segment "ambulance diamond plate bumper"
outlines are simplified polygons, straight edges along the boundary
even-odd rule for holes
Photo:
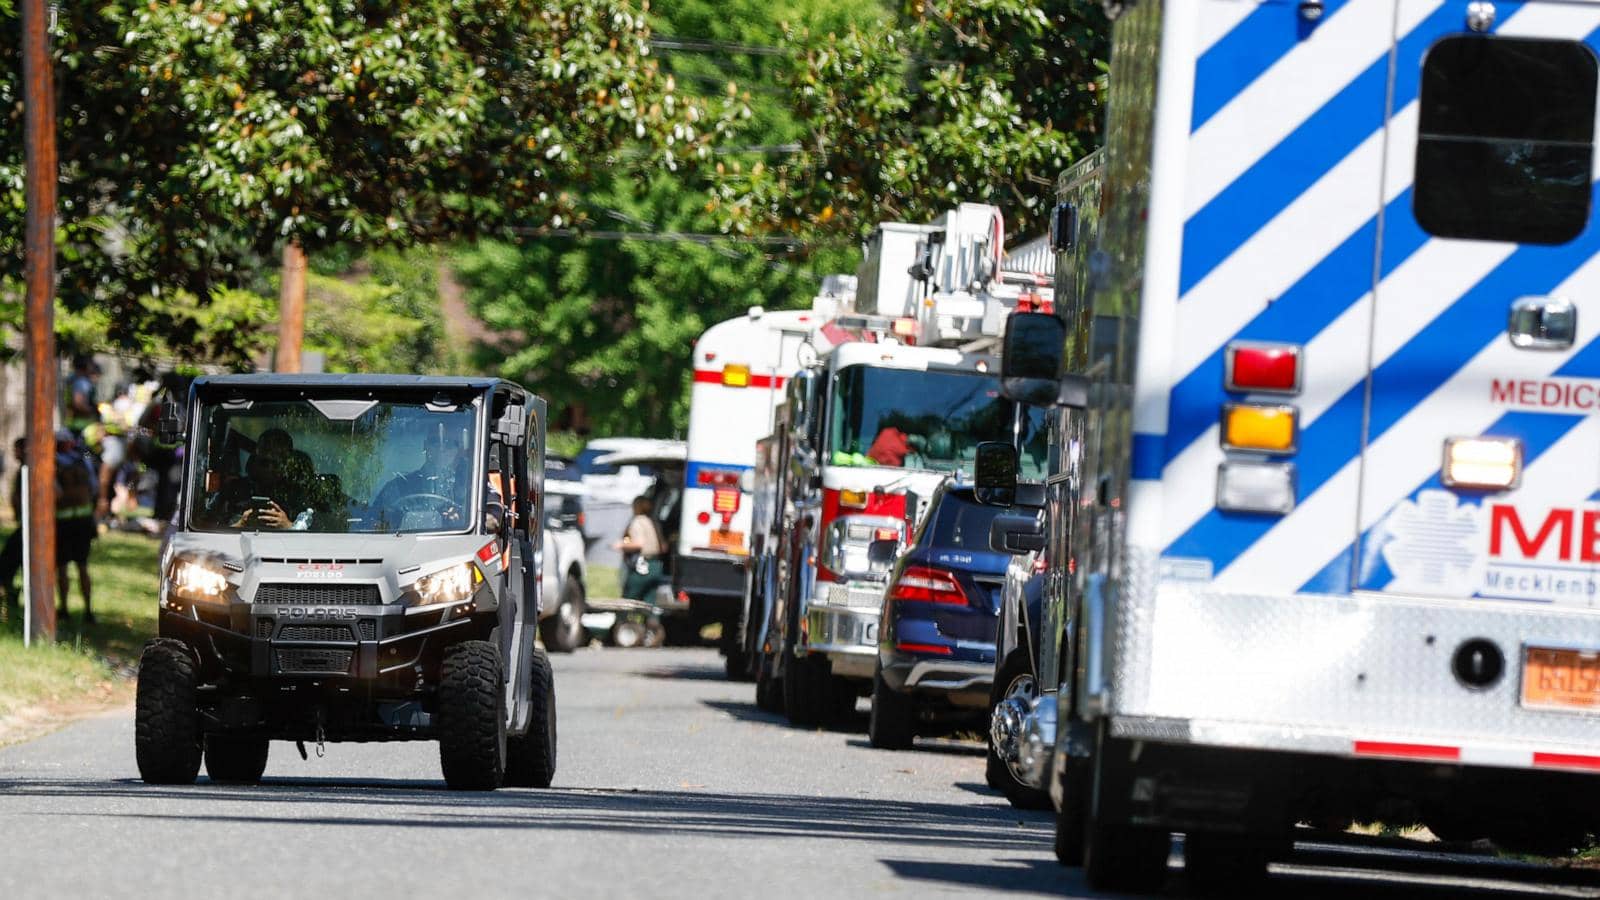
[[[1151,565],[1132,572],[1120,605],[1090,599],[1089,617],[1104,616],[1106,693],[1100,700],[1117,736],[1167,742],[1526,767],[1571,756],[1568,767],[1600,769],[1600,714],[1525,708],[1521,702],[1524,646],[1600,650],[1600,610],[1500,601],[1436,599],[1379,594],[1266,596],[1216,592],[1207,582],[1155,581]],[[1496,682],[1476,689],[1457,679],[1451,662],[1463,642],[1488,639],[1504,654],[1505,669]]]

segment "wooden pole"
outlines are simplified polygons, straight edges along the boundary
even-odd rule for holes
[[[307,285],[306,280],[306,254],[298,241],[290,240],[284,244],[282,256],[278,334],[274,370],[281,373],[297,373],[301,371],[301,355],[304,331],[304,321]]]
[[[29,566],[28,592],[31,611],[31,634],[34,640],[53,641],[55,634],[55,599],[56,551],[54,426],[57,398],[57,362],[53,330],[57,166],[53,74],[48,43],[48,16],[43,0],[21,0],[26,160],[25,165],[25,301],[27,380],[28,496],[29,538],[25,550]]]

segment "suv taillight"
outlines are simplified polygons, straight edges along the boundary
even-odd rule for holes
[[[904,570],[889,592],[889,600],[901,602],[927,602],[958,605],[967,605],[969,601],[962,587],[949,572],[927,566],[911,565]]]

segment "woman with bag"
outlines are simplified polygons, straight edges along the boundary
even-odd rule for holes
[[[622,593],[626,598],[647,602],[659,586],[666,583],[665,566],[665,542],[658,525],[652,515],[653,503],[647,496],[639,496],[632,501],[632,516],[621,540],[612,546],[623,553],[625,576]]]

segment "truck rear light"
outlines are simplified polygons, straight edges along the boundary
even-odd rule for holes
[[[1489,490],[1500,490],[1515,487],[1520,480],[1523,452],[1521,440],[1515,438],[1464,437],[1446,439],[1444,446],[1444,459],[1440,481],[1447,487]]]
[[[741,474],[737,471],[708,468],[700,468],[696,474],[696,483],[703,487],[732,487],[738,485]]]
[[[738,510],[740,505],[740,493],[737,489],[717,488],[713,494],[713,511],[726,515],[732,514]]]
[[[1265,344],[1249,342],[1234,342],[1225,349],[1225,389],[1235,392],[1259,392],[1297,394],[1301,388],[1301,348],[1295,345]]]
[[[1285,515],[1293,510],[1295,503],[1295,467],[1289,463],[1274,463],[1234,461],[1221,464],[1218,469],[1216,505],[1222,511]]]
[[[953,649],[949,646],[920,643],[898,642],[895,647],[901,651],[915,653],[928,653],[942,655],[952,655]]]
[[[1298,432],[1297,411],[1295,407],[1286,405],[1261,405],[1238,403],[1226,403],[1222,411],[1222,444],[1225,449],[1244,450],[1276,454],[1292,454],[1296,449]]]
[[[968,605],[968,599],[963,589],[950,572],[926,566],[912,565],[904,570],[889,592],[889,600],[901,602],[927,602],[957,605]]]
[[[730,387],[747,387],[750,383],[750,370],[747,365],[733,364],[728,364],[723,367],[722,374],[722,385]]]
[[[900,536],[899,529],[891,527],[880,527],[875,529],[874,534],[874,540],[893,540],[898,541]]]
[[[907,317],[905,318],[898,318],[893,321],[891,328],[892,333],[898,337],[913,339],[917,336],[918,324],[916,319]]]

